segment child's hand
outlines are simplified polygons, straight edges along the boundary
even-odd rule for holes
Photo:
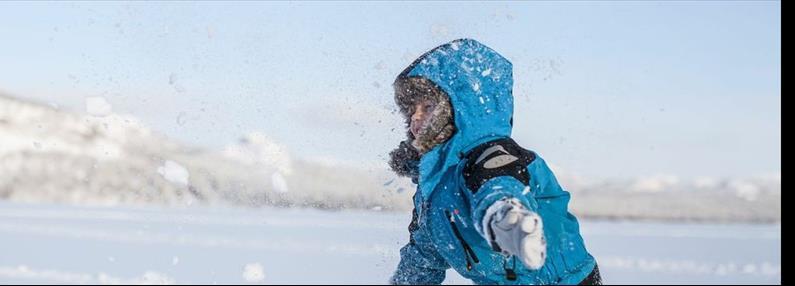
[[[506,255],[515,255],[522,261],[527,268],[535,270],[541,268],[544,264],[546,253],[546,242],[543,232],[543,224],[541,218],[535,213],[524,208],[518,200],[514,199],[504,199],[493,204],[486,213],[492,214],[486,216],[483,224],[487,224],[489,236]]]

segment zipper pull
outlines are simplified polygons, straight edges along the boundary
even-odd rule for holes
[[[513,260],[513,267],[509,269],[507,266],[507,260],[510,258],[506,257],[504,258],[504,262],[503,267],[506,273],[505,272],[506,279],[510,281],[514,281],[517,280],[517,275],[514,269],[516,265],[515,256],[510,256]]]
[[[517,275],[514,270],[510,269],[506,269],[506,279],[510,281],[514,281],[517,279]]]

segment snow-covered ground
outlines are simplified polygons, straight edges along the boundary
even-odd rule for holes
[[[398,250],[407,240],[408,213],[354,210],[336,211],[290,208],[263,208],[253,209],[196,207],[186,208],[140,208],[120,207],[106,208],[0,202],[0,284],[33,283],[351,283],[385,283],[398,261]],[[616,284],[705,283],[781,283],[781,224],[754,225],[738,224],[727,225],[709,224],[585,221],[581,223],[587,245],[599,262],[606,283]],[[469,282],[451,271],[446,282],[458,284]]]

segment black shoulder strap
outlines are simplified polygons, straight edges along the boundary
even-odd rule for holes
[[[503,176],[511,176],[528,186],[530,178],[526,167],[537,157],[534,153],[519,146],[515,141],[510,138],[504,138],[482,144],[465,154],[463,159],[467,161],[463,174],[466,185],[472,193],[476,193],[482,185],[492,178]]]

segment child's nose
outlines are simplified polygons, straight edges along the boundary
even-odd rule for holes
[[[422,119],[423,113],[421,111],[417,111],[412,115],[411,119],[414,121],[418,121]]]

